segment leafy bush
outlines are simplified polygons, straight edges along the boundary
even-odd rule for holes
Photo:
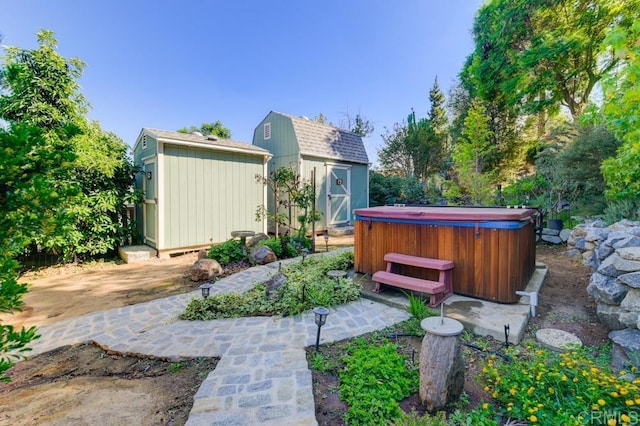
[[[287,235],[282,235],[280,238],[272,237],[259,243],[260,246],[266,246],[270,248],[279,259],[284,259],[298,256],[303,248],[311,249],[311,239],[303,236],[297,236],[291,237]]]
[[[340,398],[349,405],[349,409],[345,415],[345,423],[356,425],[384,424],[392,421],[401,416],[402,412],[398,402],[407,397],[418,390],[419,380],[419,373],[415,370],[408,370],[404,356],[397,353],[396,346],[388,341],[380,346],[369,345],[364,339],[356,339],[348,349],[349,354],[344,358],[346,367],[340,374]]]
[[[380,206],[390,204],[425,204],[428,202],[434,203],[438,200],[426,200],[425,193],[425,187],[417,178],[413,177],[404,178],[399,176],[391,175],[386,175],[376,171],[372,171],[369,178],[370,192],[370,206]]]
[[[638,417],[637,410],[640,405],[640,380],[630,381],[612,374],[608,369],[606,359],[593,356],[585,349],[575,350],[559,354],[530,346],[528,352],[522,357],[511,362],[502,362],[492,356],[483,369],[483,377],[487,384],[485,389],[501,405],[502,415],[529,421],[530,423],[571,425],[588,424],[605,424],[605,413],[615,413],[623,423],[629,423],[633,416]]]
[[[188,320],[210,320],[222,318],[253,316],[268,316],[287,313],[293,315],[318,306],[335,306],[355,300],[360,297],[360,289],[358,284],[349,279],[331,279],[325,275],[329,270],[340,269],[344,270],[353,266],[353,252],[345,252],[332,256],[320,256],[308,257],[304,263],[299,262],[288,265],[281,271],[288,276],[288,282],[268,298],[264,285],[259,285],[245,293],[231,293],[214,295],[204,299],[198,298],[192,300],[181,315],[181,319]]]
[[[223,266],[230,263],[242,261],[246,256],[240,243],[234,239],[231,239],[221,244],[211,246],[208,252],[208,258],[214,259]]]
[[[612,224],[624,219],[636,221],[640,221],[640,202],[632,200],[620,200],[618,201],[610,202],[604,210],[604,219],[608,224]]]

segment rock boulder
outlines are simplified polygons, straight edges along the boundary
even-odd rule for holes
[[[277,260],[277,258],[275,254],[269,247],[265,246],[259,246],[252,249],[250,256],[250,262],[253,264],[262,265],[273,262]]]
[[[194,264],[191,269],[190,276],[191,280],[195,282],[209,280],[221,274],[223,270],[219,263],[213,259],[198,259]]]

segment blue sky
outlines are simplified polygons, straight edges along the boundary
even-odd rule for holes
[[[405,119],[412,107],[420,118],[429,110],[428,93],[437,74],[442,90],[447,92],[472,48],[471,30],[474,15],[483,0],[407,1],[372,0],[286,1],[161,1],[0,0],[0,33],[4,35],[3,45],[33,48],[37,46],[35,34],[42,27],[56,32],[60,53],[66,57],[78,57],[87,63],[81,83],[83,93],[94,107],[89,115],[132,146],[142,126],[167,130],[219,120],[231,130],[234,139],[251,143],[254,127],[272,110],[313,118],[321,112],[338,125],[346,112],[360,113],[375,124],[375,132],[365,141],[370,160],[375,162],[377,149],[381,146],[384,130]]]

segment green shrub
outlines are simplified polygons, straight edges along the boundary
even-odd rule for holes
[[[604,211],[604,219],[608,224],[612,224],[624,219],[636,221],[640,221],[640,203],[633,200],[621,200],[617,201],[613,201],[608,204]]]
[[[268,316],[287,313],[293,315],[318,306],[335,306],[355,300],[360,297],[360,289],[359,284],[350,279],[331,279],[326,276],[327,271],[337,269],[345,270],[353,266],[353,252],[343,252],[332,256],[315,256],[307,258],[304,263],[298,262],[286,266],[282,271],[288,278],[288,282],[268,298],[264,285],[259,285],[245,293],[231,293],[214,295],[205,299],[197,298],[192,300],[181,315],[182,320],[210,320],[222,318],[254,316]]]
[[[346,367],[340,374],[340,398],[349,405],[349,409],[345,415],[345,423],[355,425],[386,424],[398,418],[403,414],[398,402],[407,397],[418,390],[419,380],[419,373],[415,370],[409,370],[404,357],[398,353],[394,344],[387,342],[379,346],[369,345],[363,338],[355,340],[347,349],[349,353],[344,359]]]
[[[608,369],[606,357],[592,355],[585,348],[559,354],[531,346],[525,355],[510,362],[504,362],[494,357],[490,358],[484,368],[482,377],[486,382],[485,390],[501,405],[499,409],[504,416],[525,420],[529,422],[552,425],[606,424],[605,413],[615,413],[620,420],[627,423],[635,416],[640,405],[640,380],[629,381],[612,374]]]
[[[260,246],[266,246],[270,248],[279,259],[284,259],[298,256],[303,248],[311,249],[312,242],[311,239],[303,236],[299,236],[291,237],[287,235],[282,235],[280,238],[272,237],[259,243]]]
[[[414,411],[410,414],[402,413],[401,414],[400,418],[395,420],[392,424],[395,426],[447,426],[446,416],[444,412],[438,412],[432,416],[428,414],[421,416]]]
[[[257,244],[260,246],[264,246],[268,247],[273,251],[277,258],[282,259],[282,246],[278,238],[274,237],[262,241]]]
[[[208,252],[208,257],[217,261],[220,265],[224,266],[230,263],[242,261],[246,256],[240,243],[234,239],[231,239],[221,244],[211,246]]]

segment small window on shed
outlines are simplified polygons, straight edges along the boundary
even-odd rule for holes
[[[147,148],[147,137],[148,136],[144,135],[142,137],[142,148],[145,149]]]
[[[271,137],[271,124],[270,122],[264,124],[264,140],[269,140]]]

